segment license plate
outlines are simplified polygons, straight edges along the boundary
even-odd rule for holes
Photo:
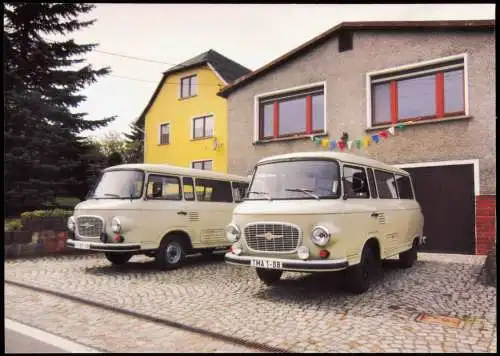
[[[260,268],[273,269],[279,269],[279,270],[283,268],[280,260],[266,259],[251,259],[251,266]]]
[[[80,241],[75,241],[74,243],[74,247],[76,248],[83,249],[90,249],[90,242]]]

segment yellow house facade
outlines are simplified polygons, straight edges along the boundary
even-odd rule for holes
[[[227,139],[228,131],[228,112],[226,99],[216,95],[218,91],[224,86],[249,73],[250,70],[211,49],[164,72],[162,78],[151,99],[135,125],[144,127],[144,163],[167,164],[185,167],[217,171],[226,173],[228,165]]]

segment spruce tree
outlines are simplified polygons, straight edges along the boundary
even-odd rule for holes
[[[144,147],[144,127],[139,126],[142,122],[138,122],[135,124],[130,124],[131,134],[123,133],[127,140],[127,155],[126,159],[127,163],[143,163]]]
[[[86,120],[86,113],[75,112],[80,104],[87,98],[79,93],[84,88],[110,72],[109,68],[95,69],[85,63],[84,55],[96,48],[96,44],[76,44],[73,39],[47,40],[48,35],[59,35],[64,38],[72,33],[93,24],[95,20],[79,21],[78,16],[92,11],[95,5],[79,3],[4,3],[4,76],[5,80],[4,97],[4,112],[5,164],[4,169],[6,214],[10,215],[42,207],[45,202],[53,202],[57,195],[75,196],[75,190],[86,191],[81,186],[87,184],[81,174],[88,148],[82,141],[81,133],[86,130],[93,130],[107,125],[114,117],[97,120]]]

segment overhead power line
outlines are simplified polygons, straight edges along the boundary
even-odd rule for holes
[[[95,52],[108,55],[120,57],[130,59],[141,61],[149,62],[153,63],[164,64],[174,66],[178,64],[176,64],[170,63],[162,61],[151,59],[142,58],[138,57],[121,54],[112,52],[97,50],[92,50]]]

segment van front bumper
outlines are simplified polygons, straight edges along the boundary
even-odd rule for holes
[[[301,272],[322,272],[337,271],[345,269],[348,267],[348,263],[347,259],[321,260],[306,260],[284,259],[271,258],[256,256],[245,256],[237,255],[231,252],[225,254],[225,261],[230,264],[252,266],[250,262],[254,259],[259,260],[280,261],[282,266],[281,270]]]
[[[68,239],[66,243],[68,247],[84,250],[100,251],[107,252],[135,252],[141,250],[141,244],[117,243],[111,243],[93,242]]]

